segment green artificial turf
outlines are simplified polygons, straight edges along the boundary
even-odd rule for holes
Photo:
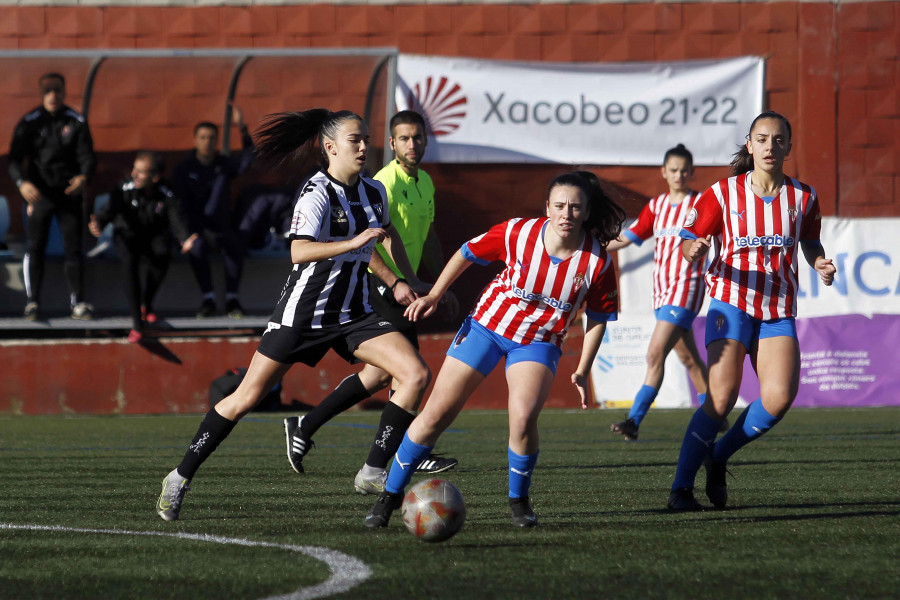
[[[546,411],[541,417],[541,451],[531,493],[541,525],[526,531],[511,526],[506,498],[506,414],[501,412],[464,412],[435,449],[461,460],[456,470],[440,475],[454,483],[467,499],[468,519],[462,531],[446,543],[423,544],[406,531],[397,513],[387,530],[366,531],[362,520],[375,498],[353,493],[352,479],[367,455],[379,413],[359,411],[342,415],[318,432],[303,475],[294,474],[287,462],[280,414],[252,414],[241,423],[194,478],[179,521],[166,524],[153,512],[163,476],[180,461],[201,416],[131,417],[4,417],[0,426],[0,598],[177,598],[206,599],[286,597],[404,598],[695,598],[897,598],[900,580],[900,409],[794,409],[774,430],[736,455],[730,465],[728,509],[674,515],[664,508],[689,410],[652,411],[642,425],[639,441],[630,443],[609,432],[609,423],[624,418],[622,411]],[[363,562],[331,579],[327,564],[309,555],[310,547],[330,549]],[[697,496],[706,505],[701,470]]]

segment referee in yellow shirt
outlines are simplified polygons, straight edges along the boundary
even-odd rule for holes
[[[390,122],[390,146],[396,157],[373,177],[384,184],[387,192],[391,223],[399,232],[414,272],[422,262],[435,280],[444,266],[440,242],[434,230],[435,190],[431,177],[419,167],[427,145],[426,125],[423,116],[415,111],[405,110],[394,115]],[[367,364],[359,373],[345,378],[333,392],[303,418],[293,417],[285,419],[288,459],[295,471],[303,472],[302,459],[311,447],[313,434],[329,420],[387,386],[390,381],[389,374]],[[404,310],[416,297],[416,293],[401,276],[399,270],[379,244],[370,264],[370,288],[369,301],[374,310],[388,320],[419,349],[415,325],[404,316]],[[360,494],[380,494],[384,489],[387,467],[415,414],[389,401],[382,413],[381,421],[366,463],[355,478],[354,488]],[[431,454],[418,467],[417,471],[423,473],[437,473],[452,469],[459,463],[456,459]],[[452,316],[458,311],[458,300],[449,292],[445,295],[447,312]]]

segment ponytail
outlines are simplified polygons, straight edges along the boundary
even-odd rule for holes
[[[255,143],[257,154],[261,159],[280,165],[289,162],[304,165],[312,159],[316,160],[321,168],[327,168],[328,162],[322,142],[323,137],[334,139],[340,126],[344,121],[353,119],[363,121],[361,117],[350,111],[332,112],[322,107],[301,112],[287,112],[271,114],[264,117],[262,126],[256,133]]]
[[[730,164],[730,175],[733,176],[742,174],[752,170],[754,165],[753,158],[748,149],[746,143],[739,146],[738,151],[734,153],[732,161]],[[792,136],[792,132],[790,123],[786,117],[774,111],[764,111],[755,118],[751,124],[746,139],[749,141],[754,128],[757,122],[762,119],[770,119],[779,120],[784,124],[788,134],[789,140]]]

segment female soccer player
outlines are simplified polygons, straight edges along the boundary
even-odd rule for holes
[[[707,400],[693,415],[683,440],[668,507],[677,511],[695,511],[704,508],[692,495],[696,473],[705,461],[707,471],[706,494],[714,506],[722,509],[727,503],[726,462],[735,452],[773,427],[788,411],[799,388],[800,356],[795,323],[798,282],[799,244],[805,258],[828,287],[833,281],[836,270],[820,243],[820,214],[816,191],[808,185],[785,175],[782,166],[791,149],[791,127],[785,116],[769,111],[760,114],[751,124],[746,143],[737,152],[731,166],[732,176],[716,183],[700,196],[684,225],[682,251],[688,262],[700,261],[709,250],[714,237],[718,250],[705,277],[711,298],[706,330],[709,365],[709,388]],[[745,355],[749,354],[760,383],[761,398],[750,404],[722,438],[714,444],[717,431],[737,400]]]
[[[638,392],[626,421],[611,424],[610,430],[630,441],[637,439],[640,425],[657,395],[663,380],[666,357],[673,348],[686,368],[697,392],[700,405],[705,401],[707,386],[707,374],[706,367],[699,355],[691,326],[702,306],[705,288],[702,278],[703,262],[691,263],[682,258],[680,233],[687,215],[699,194],[689,188],[689,181],[693,173],[693,157],[684,145],[680,144],[665,153],[661,174],[669,188],[668,192],[658,196],[646,205],[633,225],[607,246],[607,250],[617,250],[633,243],[640,244],[651,236],[655,236],[653,283],[653,306],[657,320],[649,345],[646,358],[647,370],[643,385]]]
[[[505,261],[505,268],[484,291],[473,313],[467,318],[452,343],[426,406],[409,428],[393,460],[385,488],[364,522],[368,528],[385,527],[402,498],[404,489],[422,458],[428,456],[441,433],[452,423],[470,395],[504,357],[509,393],[509,501],[514,525],[528,527],[538,523],[529,501],[529,487],[539,448],[537,419],[552,385],[564,337],[578,310],[586,304],[587,323],[580,363],[570,379],[581,397],[582,408],[587,408],[587,376],[609,320],[615,320],[619,304],[615,272],[604,246],[619,235],[624,212],[583,176],[575,173],[559,176],[550,184],[545,218],[512,219],[467,242],[449,261],[431,291],[408,306],[406,313],[413,321],[431,314],[447,289],[473,262],[484,265],[496,260]]]
[[[188,483],[197,470],[238,422],[297,361],[314,367],[330,348],[350,362],[363,361],[387,371],[399,384],[392,401],[401,406],[417,406],[429,382],[430,371],[410,343],[385,320],[373,312],[368,302],[367,268],[376,242],[381,242],[413,286],[422,286],[412,271],[401,240],[390,222],[384,189],[379,182],[359,176],[365,164],[369,140],[368,128],[360,116],[348,111],[332,113],[324,108],[297,113],[284,113],[270,116],[258,136],[258,152],[264,159],[284,161],[288,156],[305,163],[320,148],[322,168],[302,189],[295,206],[291,228],[291,256],[293,268],[247,372],[239,387],[207,413],[180,465],[165,477],[156,512],[168,522],[177,519]]]

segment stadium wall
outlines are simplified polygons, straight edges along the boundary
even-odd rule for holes
[[[825,214],[846,217],[900,216],[900,60],[900,2],[778,2],[418,3],[224,3],[133,0],[121,3],[69,0],[36,5],[30,0],[0,0],[0,49],[396,47],[400,52],[506,60],[614,62],[722,58],[753,54],[767,57],[766,105],[789,116],[796,132],[789,173],[816,185]],[[256,340],[202,338],[190,340],[163,340],[156,354],[123,342],[2,342],[0,355],[9,375],[0,381],[0,413],[34,414],[194,412],[204,410],[209,382],[229,367],[246,365]],[[147,146],[173,154],[190,148],[190,129],[197,120],[221,118],[221,110],[194,76],[168,89],[152,89],[152,109],[163,110],[169,121],[150,132],[128,127],[129,119],[140,117],[148,95],[137,72],[104,97],[95,97],[91,116],[101,168],[95,187],[101,189],[125,173],[134,149]],[[462,240],[511,215],[540,210],[546,181],[565,167],[557,165],[428,165],[440,195],[436,222],[448,256]],[[633,217],[647,198],[660,190],[658,167],[614,167],[599,165],[592,167]],[[36,72],[8,70],[0,80],[0,103],[7,118],[0,122],[0,140],[9,140],[16,118],[36,104]],[[351,370],[331,357],[314,370],[296,366],[286,381],[286,398],[313,403]],[[568,380],[579,345],[578,333],[569,343],[550,406],[575,406]],[[261,115],[254,99],[274,93],[263,77],[241,87],[238,99],[251,123]],[[503,406],[506,395],[502,374],[494,374],[469,407]],[[430,366],[436,372],[450,337],[430,335],[422,347]],[[341,89],[339,71],[298,85]],[[698,187],[725,175],[725,167],[698,169],[695,180]],[[69,77],[69,103],[79,106],[83,78]],[[20,203],[12,201],[12,235],[20,234]],[[0,194],[18,198],[8,177],[0,176]],[[488,276],[472,273],[469,289],[478,290]],[[282,95],[285,108],[301,108]],[[102,345],[105,360],[95,358]]]

